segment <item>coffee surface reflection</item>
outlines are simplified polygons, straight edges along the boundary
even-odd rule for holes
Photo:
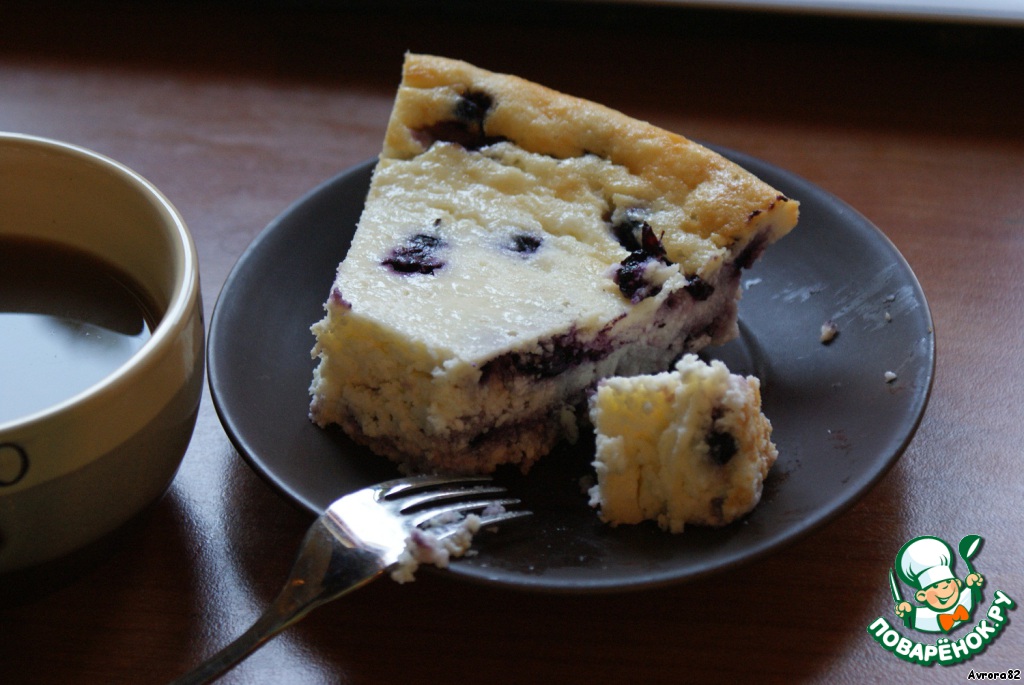
[[[150,339],[156,319],[155,312],[140,288],[126,275],[111,265],[91,255],[60,245],[28,239],[4,237],[0,239],[0,423],[26,416],[67,399],[99,382],[122,365]]]

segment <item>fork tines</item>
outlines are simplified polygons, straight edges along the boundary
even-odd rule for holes
[[[421,526],[434,522],[447,523],[446,519],[457,520],[470,513],[474,513],[479,517],[481,526],[488,526],[518,518],[529,516],[532,512],[521,510],[511,511],[506,508],[521,504],[521,499],[501,496],[507,494],[506,488],[495,484],[489,476],[457,476],[423,475],[391,481],[380,484],[380,498],[385,502],[394,505],[399,513],[410,516],[414,525]]]

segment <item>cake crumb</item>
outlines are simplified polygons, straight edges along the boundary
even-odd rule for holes
[[[416,571],[421,564],[432,564],[440,568],[447,568],[451,559],[465,555],[469,550],[473,537],[481,528],[481,518],[476,514],[470,514],[463,517],[459,514],[451,514],[431,520],[424,529],[414,529],[407,539],[405,549],[400,555],[396,565],[389,574],[393,580],[401,584],[414,581]],[[461,520],[456,533],[442,539],[432,532],[430,528],[451,523]]]
[[[839,329],[837,325],[833,320],[830,319],[821,325],[820,338],[821,343],[827,345],[832,342],[839,333]]]

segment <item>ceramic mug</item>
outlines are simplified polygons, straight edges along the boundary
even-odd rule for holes
[[[0,133],[0,242],[29,239],[84,252],[128,276],[152,304],[150,336],[117,368],[87,388],[21,416],[0,418],[0,574],[59,559],[115,531],[163,495],[177,471],[192,434],[201,397],[204,360],[204,333],[197,253],[191,236],[179,212],[152,184],[122,164],[82,147],[15,133]],[[0,377],[0,394],[22,390]]]

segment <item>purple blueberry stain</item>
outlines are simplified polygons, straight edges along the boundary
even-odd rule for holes
[[[655,236],[652,228],[645,222],[642,227],[641,234],[641,248],[642,252],[652,258],[658,259],[667,264],[671,263],[667,259],[665,250],[660,237]]]
[[[508,140],[502,136],[487,135],[485,128],[485,120],[494,103],[492,96],[482,91],[468,91],[460,95],[454,106],[451,119],[444,119],[412,131],[414,137],[423,147],[428,147],[437,141],[457,144],[468,150],[478,150],[489,145]]]
[[[329,295],[329,302],[335,306],[343,308],[347,310],[351,310],[351,303],[345,299],[340,289],[335,284],[332,288]]]
[[[642,249],[641,239],[645,226],[650,229],[649,225],[645,219],[647,212],[640,208],[633,207],[625,210],[621,219],[612,225],[612,232],[620,244],[630,253]]]
[[[706,436],[706,443],[709,449],[708,455],[711,461],[719,466],[724,466],[736,455],[739,450],[735,437],[729,432],[713,426],[722,417],[722,408],[716,408],[712,413],[712,428]]]
[[[740,252],[734,260],[737,267],[741,269],[749,269],[757,260],[764,251],[768,243],[768,236],[770,232],[770,226],[768,230],[761,232],[754,236],[750,241]]]
[[[524,376],[549,379],[584,363],[592,363],[603,359],[612,352],[613,347],[606,335],[601,335],[588,343],[580,341],[578,330],[574,329],[569,332],[538,342],[538,350],[509,352],[492,359],[481,367],[481,383],[487,383],[492,377],[509,378]]]
[[[735,439],[731,433],[719,431],[713,431],[707,435],[707,444],[709,448],[709,457],[717,466],[725,466],[739,450]]]
[[[493,98],[488,93],[481,91],[467,91],[460,96],[455,105],[454,114],[458,120],[474,125],[482,131],[485,117],[493,105]]]
[[[697,275],[693,275],[688,281],[684,288],[694,301],[704,301],[711,297],[714,292],[714,286],[702,279]]]
[[[660,291],[661,287],[648,281],[646,274],[651,258],[640,251],[636,251],[627,256],[620,264],[615,276],[615,280],[621,292],[635,304],[649,297],[657,295]]]
[[[664,247],[660,239],[646,221],[640,219],[638,225],[633,225],[627,209],[626,218],[613,227],[613,231],[621,244],[628,249],[633,248],[628,256],[622,260],[615,274],[614,279],[620,290],[634,305],[644,299],[657,295],[661,290],[661,286],[650,282],[647,276],[651,261],[669,264]],[[639,237],[635,234],[639,231]]]
[[[541,246],[543,241],[541,237],[527,233],[515,233],[511,237],[506,246],[512,252],[524,255],[529,255],[535,253]]]
[[[710,506],[714,520],[719,521],[724,521],[724,511],[725,497],[716,497],[711,500]]]
[[[441,254],[447,244],[440,236],[425,233],[417,233],[407,239],[404,243],[393,248],[387,257],[382,261],[382,265],[387,266],[397,273],[406,274],[432,274],[445,266],[445,262]],[[434,229],[440,225],[440,218],[434,222]]]

